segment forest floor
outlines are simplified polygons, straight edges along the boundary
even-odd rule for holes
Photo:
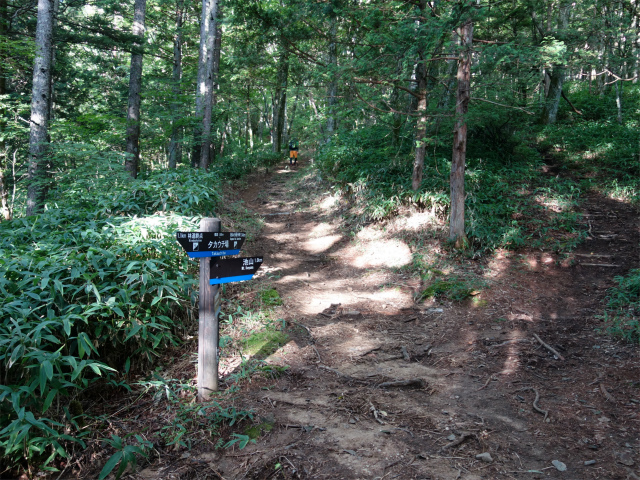
[[[580,207],[589,230],[589,238],[568,256],[538,251],[500,252],[478,259],[455,258],[447,268],[483,280],[475,295],[462,302],[433,299],[415,302],[426,285],[404,268],[412,263],[411,241],[421,239],[435,257],[451,258],[442,248],[445,224],[427,212],[403,215],[382,225],[369,225],[353,235],[341,220],[346,205],[326,191],[302,156],[298,169],[282,165],[239,194],[248,208],[265,221],[258,239],[245,246],[244,255],[264,255],[264,265],[254,288],[264,285],[275,288],[284,302],[277,314],[286,321],[290,341],[265,361],[289,368],[276,379],[256,374],[237,391],[236,405],[253,410],[262,435],[242,450],[196,448],[176,461],[156,463],[134,478],[315,479],[430,479],[435,480],[518,479],[640,479],[640,350],[636,347],[604,334],[604,297],[616,277],[639,265],[638,212],[626,204],[589,193]],[[238,364],[223,357],[221,375],[228,375]]]

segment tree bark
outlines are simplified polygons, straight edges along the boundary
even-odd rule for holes
[[[336,37],[337,33],[337,20],[335,14],[332,14],[330,21],[330,28],[329,61],[331,80],[329,83],[327,92],[328,102],[327,125],[327,142],[329,142],[336,128],[336,112],[335,112],[337,100],[337,81],[336,77],[337,61],[337,41]]]
[[[174,38],[172,84],[172,91],[174,100],[172,104],[172,124],[171,137],[169,147],[169,168],[174,169],[180,161],[182,156],[182,127],[180,123],[179,115],[181,103],[180,102],[182,74],[182,45],[183,41],[182,30],[183,18],[184,0],[177,0],[176,5],[176,33]]]
[[[222,12],[221,7],[219,4],[216,20],[213,59],[213,83],[211,95],[212,101],[212,108],[217,105],[218,98],[217,97],[217,92],[220,86],[219,79],[220,58],[221,54],[222,30],[220,22],[222,18]],[[209,163],[212,163],[215,159],[217,155],[216,149],[214,145],[213,138],[209,143],[210,148],[209,153],[210,154]]]
[[[469,19],[459,28],[459,35],[463,48],[458,59],[456,118],[453,143],[452,162],[450,177],[450,226],[449,237],[457,249],[464,248],[468,242],[465,232],[465,220],[464,216],[465,208],[465,171],[467,136],[466,116],[470,99],[471,61],[471,52],[473,33],[473,22]]]
[[[127,157],[125,161],[125,169],[134,180],[137,176],[140,158],[140,111],[143,56],[142,52],[144,40],[145,26],[145,22],[146,0],[135,0],[134,11],[133,35],[137,38],[134,44],[135,49],[131,57],[127,122],[127,136],[126,149]]]
[[[26,215],[33,215],[40,212],[44,206],[46,191],[46,179],[48,144],[47,137],[48,131],[50,94],[49,90],[51,71],[53,23],[54,0],[38,0],[38,6],[36,34],[36,52],[34,64],[30,126],[27,204]]]
[[[208,168],[210,157],[210,145],[213,75],[214,49],[218,0],[203,0],[200,39],[200,48],[197,81],[196,106],[196,120],[198,125],[194,134],[194,157],[191,162],[196,162],[199,167],[204,169]]]
[[[284,125],[288,81],[289,63],[288,52],[282,47],[278,63],[276,93],[273,105],[273,130],[275,128],[273,142],[273,152],[281,153],[282,139]]]
[[[417,92],[417,101],[416,110],[418,114],[418,118],[415,131],[415,153],[412,176],[412,187],[415,192],[419,189],[422,181],[424,161],[426,150],[426,145],[424,141],[426,134],[427,119],[426,114],[426,106],[427,102],[426,93],[427,84],[425,58],[425,52],[421,47],[418,52],[418,64],[416,68]],[[424,16],[426,8],[426,0],[420,0],[419,4],[420,12],[420,17]]]
[[[0,107],[0,215],[5,220],[10,220],[12,215],[8,200],[8,196],[9,192],[4,173],[8,165],[8,151],[4,137],[4,133],[7,127],[5,117],[6,111],[3,103]],[[2,38],[7,34],[8,22],[8,9],[7,0],[0,0],[0,38]],[[6,77],[8,73],[5,69],[5,59],[3,54],[0,58],[0,96],[7,94],[6,81]]]
[[[544,124],[553,124],[556,122],[560,99],[561,99],[565,73],[565,66],[557,64],[553,66],[551,74],[547,74],[548,82],[548,89],[541,116],[541,122]]]

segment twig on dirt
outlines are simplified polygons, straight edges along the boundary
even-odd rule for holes
[[[406,346],[402,346],[401,348],[401,352],[403,357],[405,361],[409,362],[410,361],[410,357],[408,352]]]
[[[491,345],[487,348],[494,348],[501,347],[503,346],[512,344],[529,342],[529,340],[525,338],[521,338],[517,339],[513,339],[497,344]]]
[[[419,388],[424,388],[428,385],[424,380],[419,378],[414,378],[416,379],[403,380],[384,382],[378,385],[378,388],[400,387],[404,387],[415,386]]]
[[[527,387],[517,391],[521,392],[531,390],[533,390],[536,396],[533,402],[533,408],[539,413],[544,415],[544,421],[546,421],[548,416],[548,411],[544,410],[543,410],[539,407],[537,403],[540,397],[539,393],[538,392],[535,388],[531,387]]]
[[[463,432],[460,438],[457,439],[445,445],[440,449],[440,454],[448,449],[459,445],[469,438],[475,437],[472,433],[468,432]]]
[[[609,393],[606,389],[603,383],[599,383],[601,384],[599,386],[601,391],[607,400],[613,403],[617,403],[617,402],[614,396]]]
[[[480,391],[484,389],[488,386],[492,379],[494,379],[494,374],[490,375],[486,382],[483,386],[476,390],[476,391]]]
[[[555,355],[561,360],[565,360],[563,356],[559,353],[552,347],[544,342],[537,334],[533,334],[533,335],[537,341]]]
[[[368,355],[368,354],[381,349],[381,347],[379,346],[374,348],[373,348],[366,351],[360,354],[360,358],[361,357]]]
[[[591,258],[611,258],[612,256],[613,255],[601,254],[575,254],[575,256]]]
[[[413,316],[407,319],[403,320],[404,323],[408,323],[412,321],[417,320],[418,317],[417,316]]]
[[[353,381],[359,383],[366,384],[367,382],[343,373],[335,369],[328,367],[324,365],[318,365],[318,367],[334,373],[337,375],[347,379],[350,381]]]
[[[281,425],[287,428],[294,428],[306,430],[309,428],[312,428],[309,431],[315,430],[324,431],[327,429],[313,425],[304,425],[284,424],[286,425]]]
[[[309,328],[303,324],[297,321],[293,320],[290,322],[293,323],[303,328],[308,332],[309,336],[313,339],[313,336]]]
[[[294,464],[285,456],[282,456],[282,458],[283,458],[290,464],[293,469],[293,473],[296,473],[298,471]]]
[[[579,265],[583,266],[602,267],[608,267],[615,268],[620,266],[621,265],[613,264],[604,264],[586,263],[579,263]]]

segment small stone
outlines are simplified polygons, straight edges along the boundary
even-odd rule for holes
[[[355,424],[356,422],[356,420],[352,418],[349,420],[350,425],[351,424]]]
[[[557,460],[554,460],[551,462],[555,468],[559,471],[565,471],[567,470],[567,466],[564,463]]]
[[[477,459],[483,461],[487,463],[491,463],[493,460],[490,454],[491,453],[486,452],[485,453],[479,454],[474,457]]]
[[[456,436],[453,434],[452,434],[447,437],[447,440],[452,441],[456,440]]]
[[[619,461],[623,464],[627,466],[633,466],[635,462],[634,461],[630,452],[625,452],[621,454],[620,453]]]
[[[585,461],[584,464],[585,466],[589,466],[594,465],[596,464],[596,460],[588,460],[590,461]]]

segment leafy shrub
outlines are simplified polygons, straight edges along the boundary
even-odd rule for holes
[[[454,276],[452,277],[443,279],[439,279],[435,281],[423,291],[420,298],[423,299],[428,298],[443,297],[450,300],[459,301],[463,300],[471,296],[473,291],[475,290],[471,284],[466,280]]]
[[[615,277],[619,285],[611,289],[608,293],[608,301],[606,315],[609,330],[612,334],[620,336],[635,343],[640,343],[640,269],[634,269],[629,272],[627,276],[623,277]]]
[[[577,224],[578,218],[573,211],[580,192],[568,182],[541,176],[538,170],[541,163],[540,155],[531,147],[522,143],[499,155],[495,150],[503,138],[496,132],[496,145],[476,148],[477,152],[485,151],[489,157],[468,157],[466,175],[466,232],[475,250],[490,251],[496,248],[521,248],[528,245],[563,250],[574,246],[581,238]],[[410,152],[394,150],[380,128],[371,128],[334,138],[331,143],[322,147],[318,154],[318,167],[325,176],[335,182],[344,193],[353,199],[367,221],[378,221],[394,215],[403,204],[431,210],[443,217],[447,215],[450,203],[449,185],[450,161],[442,157],[426,158],[422,184],[418,192],[411,189],[412,158]],[[547,202],[541,202],[537,191],[543,192]],[[509,129],[510,140],[515,142],[516,134]],[[483,130],[478,126],[478,143]]]
[[[101,175],[61,187],[60,196],[68,208],[49,207],[40,215],[0,223],[0,374],[5,382],[0,387],[0,454],[13,466],[21,461],[50,463],[57,455],[64,455],[65,443],[83,440],[79,430],[66,434],[64,422],[75,423],[73,414],[52,408],[61,397],[71,397],[102,376],[128,370],[134,356],[138,365],[152,362],[161,348],[178,343],[192,316],[197,278],[192,265],[174,240],[175,230],[197,230],[197,215],[210,214],[217,204],[218,176],[214,173],[180,169],[171,172],[151,173],[138,180],[110,179]]]

